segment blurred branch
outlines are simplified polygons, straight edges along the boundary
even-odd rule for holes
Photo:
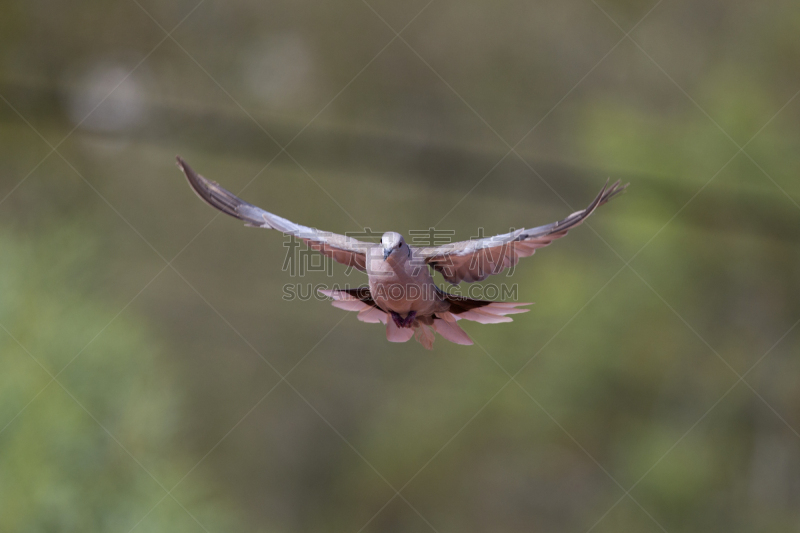
[[[431,187],[466,193],[474,184],[461,176],[473,174],[476,168],[489,170],[504,156],[504,152],[484,149],[389,132],[367,131],[328,124],[316,123],[293,141],[289,151],[310,168],[349,170],[382,177],[395,176],[401,180],[418,180]],[[260,131],[249,118],[238,113],[173,104],[150,104],[148,119],[143,126],[117,132],[80,131],[82,135],[115,138],[156,145],[183,144],[193,149],[260,160],[275,154],[279,148]],[[682,215],[683,223],[716,233],[752,232],[776,240],[797,242],[800,225],[800,212],[769,187],[747,189],[717,188],[702,192],[708,208],[699,212],[690,210]],[[698,183],[670,176],[635,173],[585,167],[559,161],[542,160],[523,153],[524,158],[563,193],[575,194],[588,189],[594,190],[600,181],[608,177],[634,183],[631,194],[642,191],[680,207],[696,192]],[[73,127],[64,113],[62,96],[56,87],[3,81],[0,85],[0,92],[19,104],[23,114],[35,123],[51,123],[53,127],[67,129]],[[531,174],[528,180],[518,180],[513,192],[507,188],[487,187],[481,192],[499,197],[527,198],[535,204],[541,192],[541,182]],[[299,132],[305,124],[269,118],[260,121],[267,124],[271,134],[285,143]],[[0,119],[15,119],[7,107],[0,107]],[[520,174],[529,175],[530,171],[518,162]]]

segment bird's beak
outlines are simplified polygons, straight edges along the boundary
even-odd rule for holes
[[[390,250],[384,249],[383,252],[384,260],[387,260],[389,256],[390,255],[392,250]]]

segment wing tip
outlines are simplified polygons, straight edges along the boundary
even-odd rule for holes
[[[176,163],[178,167],[189,181],[193,188],[195,188],[195,183],[205,181],[204,178],[200,177],[188,164],[180,155],[176,155]]]
[[[241,208],[246,207],[254,207],[249,204],[230,192],[223,188],[217,183],[205,178],[192,169],[184,159],[176,155],[176,162],[178,167],[184,174],[193,192],[202,200],[211,206],[230,216],[237,218],[246,222],[246,225],[251,225],[257,227],[263,227],[261,220],[251,213],[249,215],[241,213]]]
[[[610,177],[608,177],[603,187],[596,197],[587,208],[572,214],[568,219],[573,217],[581,221],[588,217],[590,215],[599,207],[605,204],[618,195],[624,193],[630,183],[627,183],[623,185],[621,180],[618,180],[609,187]]]
[[[599,196],[601,201],[597,204],[601,205],[606,203],[616,196],[624,193],[630,184],[630,182],[623,184],[621,180],[618,180],[609,187],[608,184],[610,182],[610,178],[608,178],[604,187]]]
[[[176,158],[176,163],[178,167],[183,173],[189,182],[190,185],[194,191],[200,198],[209,203],[208,181],[193,170],[179,154]]]

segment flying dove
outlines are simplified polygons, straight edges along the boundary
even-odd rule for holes
[[[429,247],[410,246],[398,232],[388,232],[383,235],[379,244],[360,241],[354,238],[296,224],[244,201],[220,186],[196,173],[178,156],[177,162],[196,194],[203,200],[220,211],[244,221],[247,226],[274,229],[303,241],[311,248],[340,263],[368,273],[368,285],[352,289],[319,291],[333,300],[332,305],[341,309],[358,312],[357,318],[362,322],[384,324],[389,342],[407,342],[413,335],[427,350],[432,347],[436,332],[449,341],[469,346],[474,343],[457,322],[462,319],[483,323],[511,322],[509,315],[530,311],[519,307],[531,304],[471,299],[451,294],[439,288],[434,282],[431,270],[439,271],[450,284],[481,281],[517,264],[519,258],[531,256],[538,249],[567,234],[568,230],[581,224],[596,209],[627,188],[618,181],[609,187],[607,183],[589,206],[556,222],[530,229],[521,229],[496,236]]]

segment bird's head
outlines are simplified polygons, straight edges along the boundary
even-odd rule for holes
[[[381,242],[383,252],[384,260],[388,259],[396,250],[403,250],[403,247],[407,247],[403,237],[401,234],[394,232],[387,232],[382,235]]]

